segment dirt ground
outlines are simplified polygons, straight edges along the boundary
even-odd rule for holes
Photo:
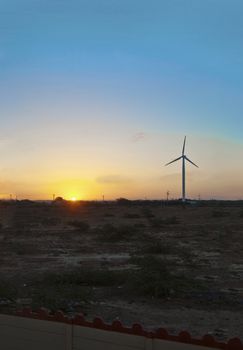
[[[50,203],[16,202],[0,203],[0,221],[2,225],[0,232],[0,310],[14,312],[18,307],[29,306],[36,308],[42,306],[54,309],[58,307],[68,313],[83,312],[89,320],[98,315],[108,322],[119,318],[126,326],[138,321],[147,328],[163,327],[174,333],[183,330],[189,330],[193,336],[214,335],[217,339],[224,340],[235,336],[242,337],[243,331],[243,205],[204,203],[196,203],[184,206],[178,203],[173,205],[157,202],[120,203],[116,202],[92,203]]]

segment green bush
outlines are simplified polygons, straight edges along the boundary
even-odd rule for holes
[[[137,250],[136,253],[137,254],[143,255],[144,254],[168,254],[172,252],[173,250],[172,246],[169,244],[168,243],[157,240],[153,241],[155,242],[149,243],[145,246]]]
[[[115,242],[127,240],[132,240],[138,237],[142,232],[141,227],[140,227],[136,225],[127,225],[115,226],[112,224],[104,224],[104,225],[97,228],[96,228],[95,232],[98,236],[98,239],[102,241],[109,242]]]
[[[76,231],[77,230],[81,232],[88,232],[90,228],[89,224],[87,222],[81,221],[70,221],[68,224],[73,227],[74,227]]]
[[[150,219],[154,217],[154,215],[151,209],[147,208],[144,208],[142,211],[142,216],[148,219]]]
[[[32,255],[39,254],[41,251],[40,247],[33,242],[23,241],[11,241],[7,243],[7,247],[6,247],[9,252],[14,253],[18,255]]]
[[[92,292],[91,288],[86,287],[82,286],[64,285],[52,285],[47,286],[41,285],[40,288],[36,288],[34,292],[31,293],[32,303],[32,308],[37,309],[35,308],[44,307],[54,311],[62,309],[63,310],[68,310],[70,306],[73,302],[83,303],[87,303],[91,298]]]
[[[42,225],[45,226],[57,226],[55,225],[59,224],[60,220],[56,217],[49,217],[42,220]]]
[[[225,211],[215,210],[212,212],[212,217],[215,218],[221,218],[230,216],[230,213]]]
[[[141,258],[135,258],[131,261],[137,264],[138,269],[133,272],[132,277],[130,281],[132,287],[140,294],[144,296],[148,296],[157,298],[160,297],[165,297],[171,295],[171,274],[166,266],[165,262],[152,256],[148,256]]]
[[[17,292],[17,288],[11,283],[7,280],[5,279],[1,279],[0,282],[0,298],[3,299],[5,298],[10,299],[14,299],[16,298],[18,293]]]
[[[74,271],[66,272],[59,274],[52,273],[46,274],[42,282],[48,285],[53,285],[62,287],[65,286],[112,286],[119,285],[124,283],[126,279],[126,273],[123,271],[119,271],[99,269],[75,269]]]
[[[135,213],[125,213],[124,216],[124,218],[132,219],[136,219],[141,217],[139,214]]]
[[[179,224],[179,221],[177,217],[175,216],[170,216],[172,217],[162,218],[153,218],[149,221],[151,226],[156,229],[159,229],[166,225],[174,225]]]
[[[173,216],[166,218],[163,220],[163,224],[166,225],[174,225],[179,223],[179,221],[177,217],[176,216]]]
[[[140,295],[153,297],[156,298],[161,298],[180,295],[194,288],[195,284],[193,280],[185,276],[178,273],[173,266],[166,261],[160,258],[149,255],[144,257],[136,257],[131,259],[131,262],[137,265],[137,269],[131,274],[130,279],[130,286],[140,294]]]

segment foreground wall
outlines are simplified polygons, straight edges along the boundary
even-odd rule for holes
[[[138,323],[129,328],[125,327],[118,321],[114,321],[112,325],[105,324],[101,319],[97,318],[92,322],[86,321],[81,314],[73,318],[68,318],[59,312],[54,315],[49,314],[42,309],[37,313],[33,313],[29,310],[24,310],[23,312],[19,312],[17,316],[4,315],[0,315],[0,349],[7,350],[199,350],[214,349],[243,350],[243,346],[239,339],[232,339],[226,344],[215,341],[213,337],[209,336],[205,336],[200,340],[191,338],[189,333],[185,332],[181,332],[178,336],[169,335],[164,329],[159,329],[154,332],[145,331]]]

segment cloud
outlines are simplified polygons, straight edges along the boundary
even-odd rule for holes
[[[100,184],[124,184],[132,182],[131,178],[122,175],[118,175],[114,174],[116,175],[108,175],[100,176],[96,178],[96,182]]]
[[[143,132],[137,132],[139,133],[135,133],[132,137],[132,142],[136,143],[137,142],[143,141],[147,139],[147,134]]]

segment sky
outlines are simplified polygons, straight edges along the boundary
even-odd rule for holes
[[[184,136],[187,135],[186,155],[200,167],[187,166],[187,197],[199,198],[243,199],[243,24],[242,20],[243,4],[241,0],[55,0],[0,0],[0,198],[9,198],[10,194],[19,198],[42,199],[51,199],[53,194],[69,199],[73,197],[80,199],[113,199],[121,197],[157,199],[166,198],[166,192],[170,190],[170,198],[179,198],[181,194],[181,163],[174,163],[165,168],[164,164],[180,156]]]

